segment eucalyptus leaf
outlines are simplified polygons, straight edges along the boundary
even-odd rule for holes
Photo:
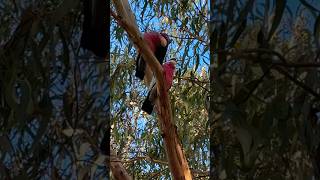
[[[275,12],[272,25],[270,31],[269,31],[267,40],[269,41],[273,35],[280,23],[283,16],[284,11],[286,6],[286,2],[288,1],[284,0],[276,0],[276,5]]]
[[[317,16],[316,21],[314,25],[314,35],[316,43],[318,48],[320,48],[320,15],[318,15],[318,18]]]

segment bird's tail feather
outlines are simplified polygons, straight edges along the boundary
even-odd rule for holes
[[[140,54],[139,54],[136,60],[136,71],[135,76],[139,78],[141,80],[143,80],[145,75],[145,63]]]
[[[153,106],[152,102],[148,99],[147,99],[143,102],[142,109],[142,110],[149,114],[150,115],[151,114],[153,110]]]
[[[150,95],[151,91],[150,90],[144,102],[143,103],[142,107],[141,109],[150,115],[152,113],[154,105],[152,101],[150,99]]]
[[[135,76],[139,78],[141,80],[143,80],[144,76],[144,72],[143,71],[139,71],[137,68],[136,71]]]

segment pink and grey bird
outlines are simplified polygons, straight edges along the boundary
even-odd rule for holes
[[[149,47],[156,57],[160,64],[162,64],[166,54],[168,46],[169,45],[171,41],[166,33],[150,32],[145,32],[143,36],[144,39],[147,43]],[[146,79],[145,80],[146,85],[149,85],[153,75],[151,70],[145,62],[143,58],[140,53],[139,53],[136,60],[136,72],[135,76],[142,80]]]
[[[151,114],[153,110],[155,103],[155,102],[158,97],[157,89],[156,80],[157,79],[153,78],[150,86],[148,94],[142,106],[142,110],[149,114]],[[166,91],[169,91],[170,87],[171,88],[175,71],[175,67],[176,63],[175,59],[171,59],[170,61],[165,63],[162,65],[164,74],[165,87]]]

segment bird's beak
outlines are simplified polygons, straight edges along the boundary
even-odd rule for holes
[[[166,33],[160,33],[162,36],[163,37],[166,39],[167,43],[168,46],[172,41]]]
[[[171,58],[173,59],[170,59],[170,62],[176,66],[177,62],[175,58]]]

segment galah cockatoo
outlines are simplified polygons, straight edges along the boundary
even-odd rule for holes
[[[150,32],[146,32],[143,36],[144,39],[147,43],[149,47],[154,54],[160,64],[162,64],[166,54],[168,46],[171,41],[166,33]],[[140,80],[144,80],[145,83],[148,87],[150,84],[151,79],[152,81],[153,74],[151,69],[146,63],[140,53],[139,53],[136,60],[136,72],[135,76],[139,78]]]
[[[155,77],[153,77],[152,82],[151,82],[148,94],[142,106],[142,110],[149,114],[151,114],[152,113],[155,102],[158,97],[156,81]],[[175,67],[176,63],[175,59],[171,59],[170,61],[165,63],[162,65],[164,74],[165,87],[166,91],[169,91],[170,87],[171,88],[175,71]]]

